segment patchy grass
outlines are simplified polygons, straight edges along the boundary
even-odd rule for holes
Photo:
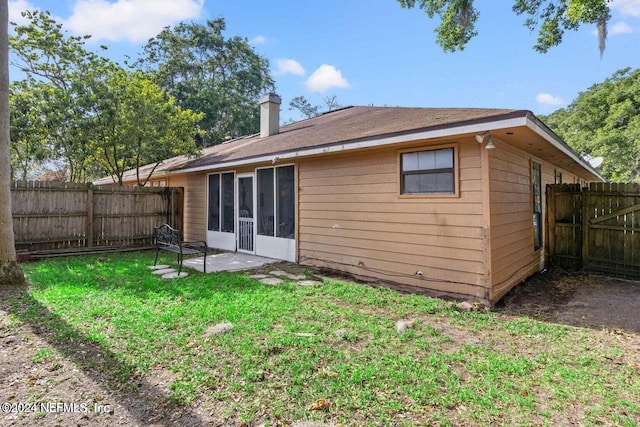
[[[4,307],[15,320],[45,330],[57,350],[42,347],[32,358],[33,364],[64,356],[64,347],[84,348],[69,357],[81,368],[98,370],[112,388],[138,394],[140,380],[160,376],[166,380],[165,405],[172,410],[196,406],[216,423],[288,425],[294,420],[309,419],[356,426],[481,425],[616,425],[637,426],[640,415],[640,357],[637,336],[563,326],[505,314],[458,311],[456,303],[328,279],[321,285],[300,287],[291,282],[277,286],[264,286],[242,273],[200,274],[189,270],[189,278],[162,281],[146,267],[153,262],[153,253],[143,253],[51,259],[22,265],[32,285],[27,294],[4,301]],[[223,335],[208,335],[207,328],[222,322],[232,322],[234,330]],[[397,319],[415,319],[415,326],[400,336],[395,329]]]

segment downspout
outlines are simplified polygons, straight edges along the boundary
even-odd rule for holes
[[[482,232],[484,251],[484,283],[485,291],[482,297],[485,302],[491,303],[493,295],[492,270],[491,272],[492,262],[491,239],[491,199],[490,176],[490,154],[491,150],[487,150],[484,145],[479,146],[480,154],[482,201],[483,233]]]
[[[300,200],[300,166],[299,168],[300,161],[296,160],[294,164],[295,190],[294,198],[295,212],[295,232],[294,236],[295,252],[295,262],[299,263],[301,258],[300,257]]]

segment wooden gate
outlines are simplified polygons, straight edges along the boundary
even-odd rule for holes
[[[630,277],[640,277],[640,184],[592,183],[587,187],[581,188],[577,185],[552,185],[548,187],[549,253],[552,263],[567,268],[581,268]]]
[[[548,249],[552,264],[566,269],[573,270],[581,268],[582,262],[582,194],[580,184],[547,185],[548,229]]]

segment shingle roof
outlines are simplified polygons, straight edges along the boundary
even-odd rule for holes
[[[196,168],[226,162],[311,148],[400,134],[461,124],[465,122],[478,122],[494,120],[498,117],[513,115],[524,116],[527,111],[506,109],[446,108],[363,107],[348,107],[281,127],[279,134],[261,139],[257,134],[205,149],[203,157],[185,163],[180,168]]]
[[[532,113],[525,110],[474,108],[422,108],[358,106],[340,109],[309,119],[282,126],[278,134],[263,138],[256,134],[232,140],[225,143],[205,148],[201,157],[197,158],[181,156],[165,160],[155,170],[156,174],[187,169],[197,169],[229,162],[241,161],[259,157],[270,156],[306,149],[323,147],[423,131],[440,129],[526,116]],[[156,164],[140,167],[140,176],[147,176]],[[135,170],[125,172],[124,181],[135,179]],[[96,184],[110,183],[110,177],[96,181]]]

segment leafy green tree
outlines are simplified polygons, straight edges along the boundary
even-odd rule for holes
[[[312,106],[308,100],[303,96],[297,96],[290,101],[289,106],[289,111],[295,110],[299,111],[305,118],[310,118],[315,117],[319,115],[319,106]]]
[[[12,83],[10,91],[10,120],[12,179],[28,180],[30,174],[41,167],[43,163],[52,158],[53,154],[50,146],[47,142],[46,127],[48,105],[46,95],[47,83],[26,80]]]
[[[10,139],[9,86],[9,53],[8,30],[8,0],[2,0],[0,4],[0,233],[1,237],[0,242],[0,286],[15,285],[24,285],[26,281],[22,270],[17,261],[13,226],[10,181]]]
[[[618,71],[601,83],[593,85],[579,95],[568,107],[556,111],[542,120],[578,152],[595,157],[603,157],[604,161],[600,169],[602,175],[615,182],[640,182],[640,69],[632,70],[628,68]]]
[[[575,30],[585,24],[596,24],[598,30],[600,55],[604,52],[607,33],[607,24],[610,18],[609,0],[514,0],[513,11],[518,15],[526,16],[524,24],[531,32],[538,30],[538,37],[534,49],[542,53],[547,52],[549,48],[561,44],[565,30]],[[409,8],[418,7],[424,11],[431,20],[438,15],[441,24],[436,28],[437,42],[445,52],[463,51],[469,40],[477,35],[475,25],[479,17],[479,12],[474,6],[473,0],[397,0],[403,8]]]
[[[148,42],[138,63],[140,67],[155,74],[156,80],[161,87],[177,100],[180,106],[205,114],[201,124],[208,141],[216,143],[232,138],[256,132],[259,128],[259,109],[258,102],[261,95],[274,89],[274,83],[269,73],[268,60],[255,53],[245,37],[224,38],[225,20],[221,19],[210,20],[205,24],[181,23],[173,28],[167,27],[157,36]]]
[[[85,181],[109,174],[121,185],[124,171],[180,154],[197,155],[199,151],[194,138],[199,132],[196,124],[203,116],[177,105],[174,99],[169,97],[145,73],[126,70],[107,59],[86,50],[84,46],[85,37],[69,37],[47,12],[27,12],[28,25],[15,26],[15,35],[11,40],[15,57],[14,64],[28,76],[23,83],[24,93],[33,95],[28,99],[20,98],[25,107],[20,111],[31,112],[28,116],[16,116],[16,120],[31,125],[21,131],[20,136],[25,141],[41,141],[41,150],[51,146],[55,156],[64,160],[71,181]],[[138,184],[144,185],[149,177],[138,176]],[[36,151],[22,152],[25,156]]]
[[[310,118],[315,117],[322,114],[321,109],[322,107],[317,105],[313,106],[310,103],[304,96],[297,96],[290,101],[289,106],[289,110],[296,110],[300,112],[306,118]],[[332,111],[341,107],[342,106],[338,103],[336,95],[324,97],[325,111]]]
[[[156,84],[142,72],[129,72],[114,66],[106,74],[103,69],[98,73],[103,75],[91,76],[87,95],[84,99],[88,116],[84,124],[84,132],[90,140],[97,162],[121,185],[124,172],[136,168],[138,185],[145,185],[153,172],[162,160],[179,155],[196,155],[200,153],[194,137],[198,131],[197,124],[204,115],[178,106],[173,98],[168,98]],[[156,164],[146,176],[140,176],[140,165]]]
[[[68,35],[47,11],[26,12],[22,15],[29,21],[23,25],[14,25],[14,34],[10,38],[10,44],[13,55],[12,64],[26,75],[32,86],[34,81],[42,82],[37,88],[43,92],[38,95],[46,101],[38,105],[40,114],[46,118],[47,139],[42,142],[51,146],[56,154],[65,160],[71,181],[81,182],[92,178],[99,172],[95,168],[89,142],[81,131],[84,114],[80,109],[79,99],[82,95],[85,84],[84,80],[91,70],[106,67],[109,61],[87,50],[84,45],[89,36],[80,37]],[[38,101],[34,98],[34,107]]]

